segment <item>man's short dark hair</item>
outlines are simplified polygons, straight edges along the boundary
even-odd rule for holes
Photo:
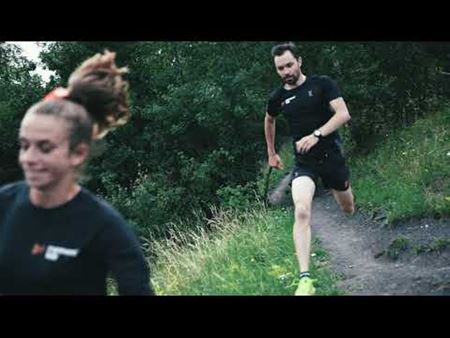
[[[296,46],[293,42],[289,42],[287,43],[279,44],[274,46],[271,51],[272,57],[279,56],[283,55],[286,51],[290,51],[294,57],[294,58],[298,59],[299,57]]]

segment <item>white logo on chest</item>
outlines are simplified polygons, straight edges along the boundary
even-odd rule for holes
[[[309,97],[312,97],[313,95],[313,94],[312,90],[309,90],[308,93]]]
[[[79,249],[71,249],[49,245],[45,253],[45,259],[52,261],[57,261],[60,256],[75,257],[79,254]]]
[[[284,104],[286,105],[291,103],[290,102],[296,98],[295,94],[294,96],[288,98],[284,100]]]

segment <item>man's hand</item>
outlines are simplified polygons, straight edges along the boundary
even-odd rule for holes
[[[270,155],[269,156],[269,166],[278,169],[284,169],[284,166],[281,159],[278,154],[274,153],[276,154]]]
[[[307,153],[310,149],[318,143],[319,139],[315,136],[312,134],[307,136],[306,136],[296,142],[296,149],[298,153],[303,154]]]

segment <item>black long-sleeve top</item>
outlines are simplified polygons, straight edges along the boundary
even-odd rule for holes
[[[139,242],[132,230],[122,216],[103,200],[95,196],[84,188],[69,202],[54,208],[42,208],[34,206],[29,199],[29,189],[25,182],[18,182],[0,188],[0,294],[85,295],[107,295],[106,279],[109,272],[117,280],[119,295],[149,295],[153,293],[149,280],[149,269],[144,258]]]

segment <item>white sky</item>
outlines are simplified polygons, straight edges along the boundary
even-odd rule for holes
[[[36,41],[8,41],[5,43],[9,43],[17,45],[21,47],[23,51],[23,55],[27,58],[37,63],[36,71],[33,71],[33,74],[37,74],[40,75],[44,82],[48,82],[50,75],[54,73],[44,69],[42,64],[40,64],[39,54],[42,48],[39,45],[40,42]]]

